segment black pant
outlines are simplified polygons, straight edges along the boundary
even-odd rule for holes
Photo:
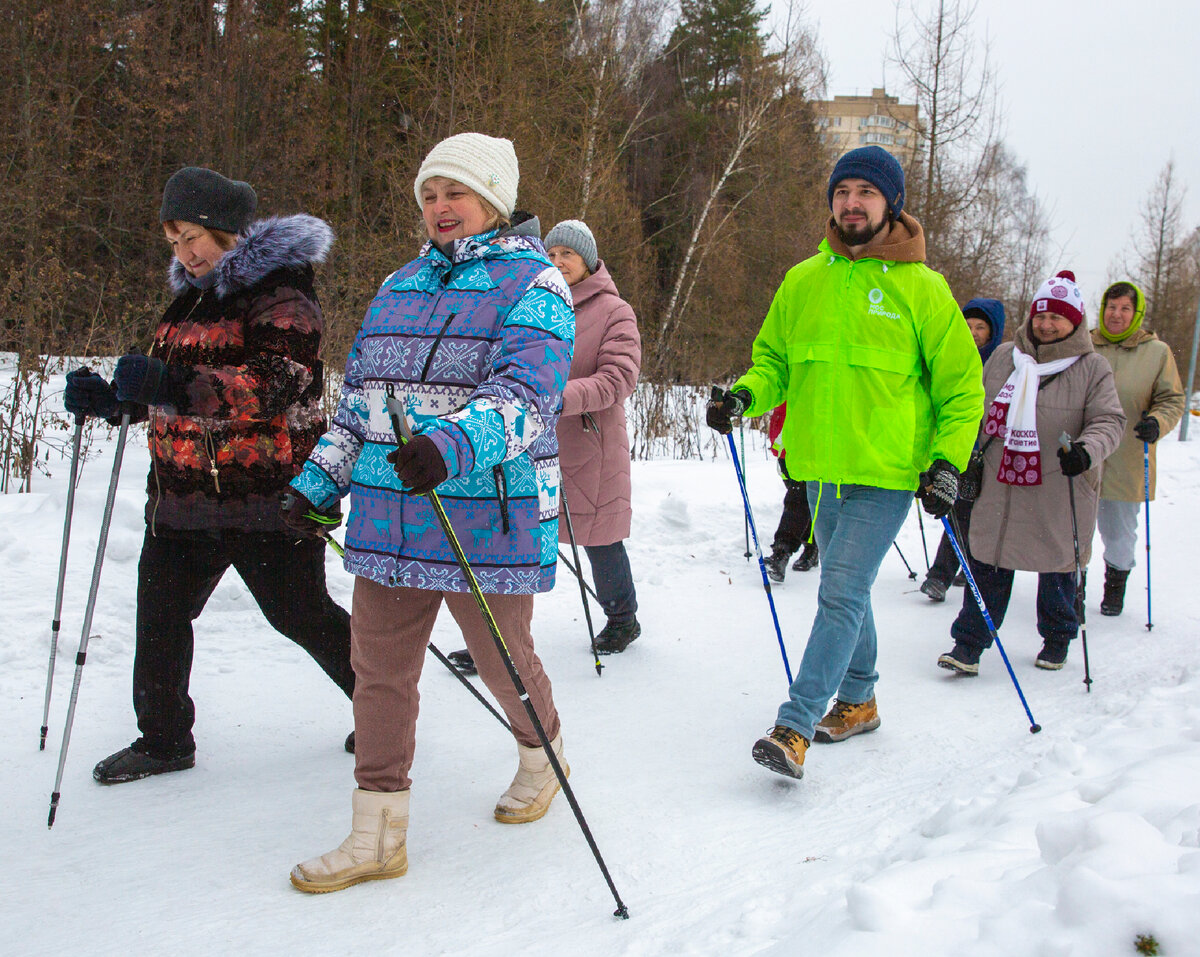
[[[634,619],[637,608],[636,594],[630,565],[623,541],[619,541],[608,545],[584,547],[590,563],[597,596],[608,620],[616,622],[625,622]]]
[[[1076,610],[1076,584],[1074,572],[1060,573],[1038,573],[1037,610],[1037,628],[1044,641],[1065,643],[1074,638],[1078,630]],[[970,568],[993,623],[998,630],[1004,621],[1011,594],[1014,571],[980,563],[969,557]],[[964,594],[963,606],[951,629],[953,640],[981,649],[990,647],[992,640],[972,593],[968,587]]]
[[[245,533],[238,531],[155,537],[147,529],[139,564],[136,639],[133,679],[133,703],[145,751],[159,757],[179,756],[196,750],[192,730],[196,710],[188,691],[194,645],[192,622],[197,618],[225,571],[232,565],[238,572],[270,624],[309,653],[348,696],[353,694],[354,676],[350,661],[350,615],[330,598],[326,589],[323,542],[315,539],[296,540],[293,535]]]
[[[773,539],[772,551],[784,551],[790,555],[798,550],[807,542],[811,535],[811,513],[806,490],[806,483],[794,481],[789,477],[784,460],[780,458],[779,467],[786,488],[783,511]]]
[[[935,579],[948,588],[960,568],[960,563],[947,534],[943,532],[935,557],[927,575],[927,579]],[[958,500],[953,508],[961,535],[959,545],[969,557],[968,544],[971,512],[974,503]]]

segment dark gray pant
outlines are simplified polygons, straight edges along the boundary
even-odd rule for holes
[[[636,594],[629,560],[622,540],[609,545],[597,546],[584,546],[591,568],[597,596],[608,619],[615,622],[624,622],[634,619],[637,608]]]

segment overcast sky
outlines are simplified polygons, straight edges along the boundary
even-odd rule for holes
[[[1177,180],[1188,189],[1184,210],[1186,227],[1200,226],[1200,7],[1191,0],[979,0],[975,23],[978,38],[990,37],[993,61],[997,69],[1008,145],[1027,168],[1031,186],[1052,211],[1053,269],[1073,268],[1093,314],[1111,263],[1131,252],[1140,206],[1167,160],[1174,157]],[[900,71],[883,65],[895,19],[895,0],[856,0],[840,3],[811,1],[806,16],[817,23],[820,41],[829,62],[829,95],[863,93],[886,83],[889,93],[902,95]],[[774,0],[777,14],[786,0]]]

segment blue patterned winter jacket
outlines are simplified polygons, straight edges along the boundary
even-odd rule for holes
[[[484,593],[531,594],[553,588],[557,553],[559,473],[556,426],[573,350],[574,316],[569,289],[537,238],[492,232],[455,242],[451,261],[433,243],[426,243],[418,258],[391,274],[372,301],[348,358],[341,398],[331,429],[323,436],[292,485],[320,509],[328,508],[349,491],[352,500],[345,541],[347,571],[386,585],[459,592],[469,590],[427,498],[404,492],[386,455],[397,447],[385,403],[390,390],[404,404],[413,433],[429,435],[442,453],[449,478],[436,489]]]

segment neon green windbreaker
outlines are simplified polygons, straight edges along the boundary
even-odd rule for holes
[[[789,409],[781,437],[789,473],[793,480],[865,485],[894,490],[916,490],[920,473],[939,457],[964,470],[984,415],[980,355],[944,278],[924,264],[924,240],[919,223],[903,213],[886,241],[856,261],[831,231],[819,246],[821,252],[789,269],[754,343],[752,367],[732,388],[746,390],[754,397],[746,415],[762,415],[786,400]]]

